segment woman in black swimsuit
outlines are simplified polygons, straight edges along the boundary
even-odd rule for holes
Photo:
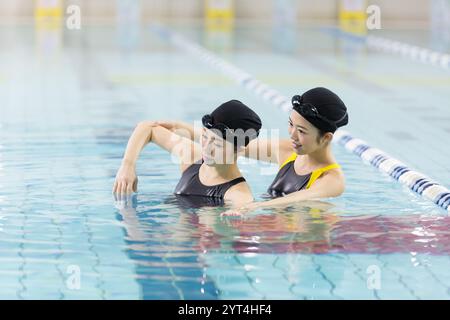
[[[236,163],[239,152],[243,151],[250,141],[257,138],[261,125],[261,121],[258,115],[240,101],[232,100],[221,105],[209,115],[205,115],[202,119],[203,127],[199,144],[191,140],[173,132],[155,122],[145,121],[138,124],[129,140],[121,166],[118,171],[112,192],[120,196],[130,194],[137,191],[138,180],[135,171],[135,166],[140,152],[148,142],[153,142],[169,152],[179,158],[182,176],[175,190],[175,195],[202,197],[213,199],[220,203],[229,202],[234,205],[241,205],[252,201],[253,197],[249,187],[242,175]]]
[[[328,198],[340,196],[344,192],[345,186],[344,174],[336,160],[331,149],[331,141],[336,130],[340,127],[347,125],[348,121],[347,109],[343,101],[334,93],[328,89],[320,87],[309,90],[301,95],[297,95],[292,98],[292,110],[289,117],[288,128],[290,139],[270,140],[256,140],[251,142],[246,149],[246,156],[268,162],[277,163],[280,167],[277,175],[267,190],[269,195],[276,199],[248,204],[237,210],[232,209],[224,214],[229,215],[240,215],[246,212],[265,207],[283,206],[308,200]],[[265,154],[258,151],[262,148],[270,151]]]

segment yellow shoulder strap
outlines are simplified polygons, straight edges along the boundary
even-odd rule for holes
[[[292,153],[280,167],[279,170],[281,170],[286,164],[290,162],[295,161],[296,157],[297,159],[297,155],[294,151],[294,153]]]
[[[312,174],[306,187],[306,189],[310,188],[311,185],[325,172],[332,169],[338,168],[341,166],[336,163],[335,163],[328,166],[314,170],[312,173]]]

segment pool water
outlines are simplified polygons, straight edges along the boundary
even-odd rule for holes
[[[259,113],[266,129],[280,129],[280,136],[287,136],[287,115],[247,91],[199,60],[173,47],[148,28],[133,28],[119,31],[110,26],[84,26],[82,31],[34,30],[31,25],[14,28],[1,26],[0,39],[6,45],[0,56],[0,299],[450,299],[450,220],[445,211],[387,176],[338,145],[332,147],[346,175],[346,192],[339,198],[292,206],[284,210],[260,210],[243,219],[219,217],[224,208],[184,206],[172,193],[181,174],[168,154],[151,144],[145,148],[138,162],[139,190],[126,205],[114,199],[111,190],[128,138],[137,122],[146,119],[179,119],[192,122],[225,101],[234,98],[242,100]],[[351,83],[341,81],[352,55],[366,68],[384,59],[388,64],[397,58],[362,51],[336,52],[335,47],[346,45],[315,29],[295,29],[295,35],[285,34],[283,44],[270,48],[263,35],[274,32],[269,26],[254,28],[237,26],[233,33],[209,33],[197,25],[182,25],[173,28],[289,95],[319,84],[329,85],[343,93],[349,102],[350,122],[349,131],[402,159],[402,149],[421,140],[409,127],[390,127],[392,120],[367,125],[389,105],[373,110],[374,100],[358,105],[365,93],[379,101],[385,99],[387,93],[378,87],[369,92],[363,92],[372,84],[350,77]],[[408,150],[416,155],[410,163],[446,184],[450,179],[437,150],[439,145],[434,139],[420,152]],[[256,197],[261,200],[276,171],[276,167],[240,158],[240,166]],[[308,55],[299,57],[289,48],[298,38],[311,39],[323,36],[323,48],[317,48],[316,57]],[[440,81],[448,81],[448,74],[432,69],[427,76],[437,78],[428,86],[443,99],[447,95]],[[411,132],[411,140],[395,140],[384,131]],[[399,100],[406,88],[391,83]],[[335,55],[341,58],[331,66],[334,73],[326,70]],[[411,123],[418,121],[411,113]],[[434,127],[424,134],[434,134]]]

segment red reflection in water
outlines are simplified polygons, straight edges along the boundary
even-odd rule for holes
[[[241,253],[249,252],[268,253],[312,253],[316,254],[327,253],[367,253],[371,254],[404,253],[413,252],[439,255],[450,254],[450,217],[410,215],[406,216],[356,216],[349,217],[323,214],[303,215],[294,215],[275,214],[253,216],[247,220],[232,221],[232,228],[238,231],[238,235],[234,237],[232,248]],[[210,239],[202,244],[210,248],[218,246],[217,237],[215,242]]]

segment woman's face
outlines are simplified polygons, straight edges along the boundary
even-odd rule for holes
[[[233,144],[225,140],[220,136],[213,131],[215,129],[209,129],[203,128],[201,137],[200,142],[202,149],[202,156],[204,163],[208,165],[221,164],[230,164],[234,163],[236,157],[234,148]]]
[[[325,141],[318,142],[319,134],[319,130],[309,122],[297,112],[293,110],[290,115],[289,120],[288,127],[289,133],[293,148],[296,153],[300,155],[309,154],[324,146]]]

